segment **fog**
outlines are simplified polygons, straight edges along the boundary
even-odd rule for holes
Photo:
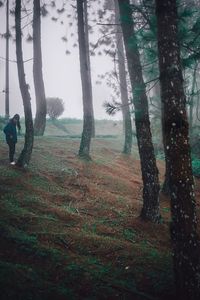
[[[82,118],[83,114],[82,109],[82,96],[78,47],[72,49],[71,45],[75,43],[77,39],[77,25],[75,21],[70,29],[66,21],[62,26],[60,20],[54,23],[51,19],[52,14],[42,19],[41,29],[42,35],[43,78],[44,78],[46,97],[58,97],[64,100],[65,106],[65,110],[62,117],[75,118]],[[95,84],[98,74],[103,74],[110,68],[114,68],[110,58],[104,55],[91,57],[91,70],[93,82],[93,91],[94,111],[96,119],[121,119],[121,112],[113,117],[109,117],[102,106],[103,102],[110,99],[111,90],[103,81],[101,85]],[[22,99],[19,88],[17,73],[16,57],[15,53],[16,49],[14,41],[10,39],[10,115],[17,113],[23,116],[23,108]],[[33,56],[32,49],[32,42],[26,42],[25,39],[28,34],[32,34],[32,25],[26,26],[31,22],[32,14],[29,17],[22,20],[22,26],[25,26],[23,33],[23,55],[25,63],[25,68],[26,80],[30,87],[31,100],[33,115],[35,115],[35,99],[32,70],[32,60]],[[5,39],[1,37],[0,44],[0,115],[5,115],[5,110]],[[1,6],[0,13],[0,22],[1,34],[6,32],[5,12],[6,8]],[[100,39],[97,31],[92,37],[94,41]],[[14,16],[10,16],[10,27],[14,26]],[[65,53],[67,48],[70,48],[70,56]],[[63,42],[62,37],[67,37],[68,43]],[[75,34],[72,38],[71,35],[72,30]],[[14,29],[11,33],[14,34]]]

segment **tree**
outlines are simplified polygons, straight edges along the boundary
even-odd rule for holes
[[[127,154],[131,154],[132,144],[132,125],[130,109],[131,104],[129,98],[129,91],[130,89],[128,85],[126,66],[126,62],[122,32],[120,24],[120,19],[118,1],[116,0],[106,0],[102,8],[98,10],[98,14],[101,21],[102,22],[97,24],[103,23],[99,30],[102,36],[98,41],[98,45],[102,47],[105,54],[111,57],[114,67],[110,72],[106,72],[106,74],[101,76],[99,74],[100,79],[107,77],[107,84],[112,90],[111,101],[105,101],[103,106],[105,107],[107,114],[114,115],[117,111],[121,110],[123,119],[123,132],[125,136],[124,144],[123,149],[123,153]],[[104,23],[103,20],[103,16],[104,18]]]
[[[84,20],[83,0],[77,0],[78,25],[78,32],[79,50],[80,68],[82,88],[83,106],[83,129],[80,146],[79,151],[79,156],[90,160],[90,147],[92,134],[93,122],[93,110],[92,97],[90,85],[90,73],[89,75],[90,69],[88,63],[88,55],[86,45],[85,29]]]
[[[135,119],[136,133],[141,165],[143,184],[143,206],[141,216],[144,219],[156,222],[160,222],[159,201],[159,186],[158,173],[152,140],[149,117],[148,104],[143,77],[139,51],[137,46],[137,42],[135,34],[134,23],[132,17],[132,12],[129,0],[118,0],[120,11],[121,23],[123,34],[126,52],[128,67],[132,89],[133,97],[133,101],[135,109]]]
[[[117,52],[118,60],[119,80],[121,97],[122,107],[122,111],[124,127],[125,138],[123,151],[126,155],[131,153],[132,143],[132,126],[131,117],[130,113],[128,92],[127,81],[124,50],[123,39],[122,31],[117,29],[116,34]],[[117,0],[114,0],[115,12],[115,23],[118,24],[120,20],[119,6]]]
[[[36,113],[34,127],[34,134],[40,136],[44,134],[46,122],[46,110],[47,112],[46,103],[45,90],[44,86],[42,70],[42,63],[41,40],[41,29],[40,6],[40,0],[34,0],[34,4],[33,25],[33,72],[34,82],[36,101]]]
[[[180,57],[180,48],[178,39],[177,10],[177,1],[171,0],[166,1],[156,0],[156,9],[158,33],[158,47],[162,105],[163,109],[162,114],[163,133],[165,134],[166,148],[166,164],[168,165],[172,220],[171,227],[171,235],[173,250],[173,257],[175,277],[177,292],[177,299],[188,300],[195,300],[200,299],[200,243],[197,234],[197,222],[195,206],[194,183],[191,164],[189,137],[189,129],[186,111],[186,98],[184,93],[183,84],[182,68]]]
[[[64,103],[62,99],[58,98],[51,97],[46,99],[47,105],[47,112],[49,116],[52,120],[57,118],[62,115],[62,114],[64,111]]]
[[[25,119],[25,140],[24,147],[18,159],[17,164],[18,166],[25,167],[28,165],[31,158],[31,156],[33,145],[34,135],[32,115],[31,104],[31,99],[30,94],[28,88],[28,84],[26,83],[23,59],[22,47],[22,43],[21,20],[21,0],[16,0],[15,11],[15,19],[16,41],[16,47],[17,67],[18,71],[19,83],[21,93],[23,102]]]
[[[5,116],[8,120],[10,113],[10,108],[9,89],[9,40],[10,36],[9,27],[9,0],[7,0],[6,7],[6,71],[5,75],[6,79],[5,96]]]
[[[88,15],[88,0],[84,0],[83,3],[84,18],[85,34],[85,41],[86,49],[88,64],[88,71],[89,83],[89,87],[92,101],[93,103],[92,85],[91,70],[89,46],[89,32]],[[94,115],[93,104],[92,106],[92,112],[91,110],[93,120],[92,121],[92,137],[95,137],[95,122]]]

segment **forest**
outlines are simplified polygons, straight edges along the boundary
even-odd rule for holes
[[[0,32],[1,42],[5,44],[5,54],[0,60],[5,65],[5,78],[0,78],[6,85],[0,96],[5,113],[0,116],[0,287],[2,300],[76,299],[165,300],[171,299],[200,300],[200,228],[199,224],[200,210],[200,87],[200,0],[41,0],[0,0],[0,12],[5,11],[5,32]],[[42,37],[44,18],[53,24],[59,23],[67,29],[68,36],[62,36],[60,41],[66,44],[66,57],[71,57],[77,51],[76,60],[79,66],[82,119],[62,117],[65,110],[71,110],[58,95],[48,96],[43,62],[44,58]],[[14,107],[21,106],[24,114],[12,113],[12,107],[10,82],[15,73],[11,71],[10,44],[15,46],[16,75],[22,102],[16,102]],[[98,103],[96,89],[103,90],[103,84],[109,88],[110,94],[101,105],[107,115],[106,119],[98,119],[95,114]],[[94,78],[94,64],[99,58],[104,65],[109,58],[108,70]],[[32,70],[31,77],[26,76],[27,68],[26,43],[31,44],[33,57],[28,60]],[[67,90],[71,84],[70,78],[65,78]],[[75,81],[72,88],[76,89],[80,86]],[[56,75],[59,82],[62,73]],[[120,115],[120,120],[114,117]],[[24,32],[28,28],[28,35]]]

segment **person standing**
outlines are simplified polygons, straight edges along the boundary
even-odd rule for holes
[[[9,147],[9,157],[10,163],[11,165],[15,165],[14,156],[15,152],[15,148],[17,141],[17,132],[16,128],[17,126],[19,132],[21,129],[20,120],[20,116],[17,114],[15,114],[9,121],[7,125],[4,128],[4,132],[6,137],[6,141]]]

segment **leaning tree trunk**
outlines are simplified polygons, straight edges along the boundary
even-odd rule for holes
[[[92,84],[91,71],[90,57],[89,44],[89,36],[88,15],[88,11],[87,7],[88,3],[88,0],[84,0],[83,4],[85,5],[83,6],[84,12],[84,20],[85,38],[86,50],[88,62],[88,66],[89,70],[88,71],[89,81],[89,85],[92,101],[93,104]],[[92,104],[92,119],[93,117],[92,124],[92,137],[95,137],[95,122],[93,106]]]
[[[86,45],[85,35],[85,31],[83,9],[83,0],[77,0],[78,23],[78,33],[79,47],[80,65],[81,79],[82,85],[83,107],[83,129],[81,141],[79,151],[79,156],[90,160],[90,147],[92,134],[93,122],[93,112],[92,97],[90,85],[90,77],[89,73],[90,69],[88,63],[88,59]]]
[[[197,219],[195,209],[195,205],[194,184],[191,163],[189,137],[189,129],[186,110],[186,100],[183,87],[183,79],[180,58],[180,49],[178,41],[177,11],[176,0],[170,0],[166,1],[160,0],[156,0],[156,9],[158,33],[158,45],[160,74],[161,92],[161,98],[163,106],[163,122],[166,145],[166,163],[168,164],[172,219],[171,228],[171,235],[173,250],[173,256],[176,286],[177,288],[177,299],[188,300],[195,300],[200,299],[200,246],[199,239],[197,235]]]
[[[28,85],[25,80],[25,76],[23,60],[22,49],[22,43],[21,20],[21,0],[16,0],[15,15],[16,38],[16,47],[17,67],[18,71],[19,83],[20,88],[23,101],[25,120],[25,129],[26,127],[25,136],[25,140],[24,147],[18,159],[17,164],[19,166],[24,167],[28,166],[31,156],[33,145],[34,134],[33,125],[31,105],[31,99],[30,94],[28,89]]]
[[[160,218],[159,205],[159,184],[158,173],[152,140],[149,117],[148,104],[142,72],[139,53],[136,40],[133,21],[132,17],[132,13],[129,0],[118,0],[120,10],[121,22],[124,40],[131,83],[133,95],[133,101],[135,109],[135,119],[136,133],[141,164],[142,177],[143,181],[143,206],[141,214],[141,218],[155,222],[159,222]]]
[[[124,128],[125,137],[123,153],[128,154],[132,153],[131,152],[132,146],[132,126],[130,110],[129,105],[128,90],[127,85],[125,61],[124,51],[123,38],[123,33],[118,30],[117,29],[116,34],[117,52],[118,60],[119,80],[121,97],[122,105],[122,112]],[[115,8],[115,20],[116,24],[118,24],[120,20],[119,6],[117,0],[114,0]]]
[[[46,110],[47,112],[46,103],[45,90],[44,86],[42,70],[42,63],[41,40],[41,29],[40,6],[40,0],[34,0],[34,4],[33,25],[33,72],[34,82],[36,101],[36,113],[34,127],[34,134],[38,136],[42,136],[44,134],[46,123]]]

